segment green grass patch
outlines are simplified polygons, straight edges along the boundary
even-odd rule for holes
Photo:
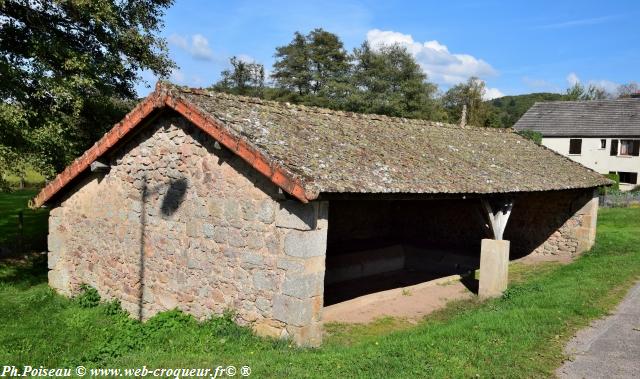
[[[516,278],[503,298],[485,302],[471,301],[456,302],[415,325],[404,324],[401,320],[383,319],[369,325],[346,328],[335,324],[327,329],[331,334],[320,349],[300,349],[285,342],[256,338],[248,329],[236,326],[229,315],[201,323],[177,311],[162,313],[143,324],[126,317],[116,303],[99,302],[88,287],[82,296],[71,300],[55,294],[46,286],[46,271],[41,256],[27,262],[5,262],[0,265],[0,359],[3,364],[57,367],[78,365],[110,367],[214,367],[218,365],[252,366],[252,377],[456,377],[503,377],[526,378],[551,376],[563,359],[563,346],[576,330],[585,326],[592,320],[606,315],[619,301],[629,287],[640,278],[640,209],[606,209],[600,211],[597,246],[570,265],[539,265],[528,274],[526,267],[518,267],[512,272]]]
[[[46,178],[40,173],[29,166],[25,171],[23,179],[25,187],[30,188],[38,188],[43,186]],[[10,186],[14,188],[18,188],[20,184],[21,179],[18,175],[8,174],[4,179],[8,182]]]
[[[43,208],[34,210],[28,208],[28,201],[37,195],[38,190],[18,190],[7,193],[0,193],[0,247],[4,247],[14,253],[20,253],[21,251],[46,250],[46,240],[48,224],[48,210]],[[21,211],[23,216],[22,245],[20,240],[19,217]]]

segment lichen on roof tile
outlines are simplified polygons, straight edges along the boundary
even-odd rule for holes
[[[527,140],[510,130],[473,127],[461,127],[442,123],[377,115],[357,114],[307,106],[295,105],[200,90],[184,90],[178,87],[171,87],[172,96],[181,98],[217,120],[271,159],[285,167],[299,179],[307,191],[315,193],[353,192],[358,193],[495,193],[586,188],[609,184],[608,180],[601,175],[552,151]]]

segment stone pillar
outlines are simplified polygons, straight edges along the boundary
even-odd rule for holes
[[[575,215],[579,217],[580,223],[576,230],[575,234],[578,244],[576,251],[577,254],[583,253],[591,248],[595,242],[596,232],[597,216],[599,201],[597,190],[594,190],[592,194],[590,194],[591,198]]]
[[[286,201],[280,203],[280,208],[276,214],[276,224],[283,239],[283,245],[284,255],[279,259],[278,267],[285,269],[285,278],[280,293],[273,298],[273,317],[287,325],[283,337],[291,337],[298,345],[317,346],[322,342],[321,314],[323,306],[325,264],[328,222],[328,202],[315,202],[304,204],[297,201]]]
[[[509,253],[510,242],[506,240],[483,239],[481,245],[480,274],[478,295],[482,298],[499,297],[506,290],[508,281],[508,275]]]
[[[72,290],[70,284],[70,277],[69,268],[70,262],[67,262],[64,256],[65,240],[65,236],[66,228],[61,227],[62,219],[62,206],[51,209],[49,216],[49,231],[47,243],[48,245],[48,278],[49,286],[59,293],[68,296],[72,296]]]

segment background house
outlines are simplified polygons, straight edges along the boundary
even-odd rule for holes
[[[630,190],[639,184],[638,177],[640,170],[640,97],[614,100],[539,102],[527,111],[514,127],[518,131],[531,130],[542,134],[542,144],[553,150],[602,174],[617,173],[620,178],[620,189]]]
[[[129,313],[142,319],[175,307],[202,318],[234,308],[239,323],[252,325],[258,333],[278,337],[292,337],[299,343],[320,343],[323,307],[355,296],[422,281],[480,267],[480,289],[493,278],[505,288],[508,259],[529,254],[579,254],[594,243],[598,201],[594,188],[610,183],[604,177],[508,130],[457,126],[426,121],[356,114],[162,85],[38,194],[31,206],[51,206],[49,226],[49,284],[63,294],[72,295],[83,282],[96,288],[104,298],[118,298]],[[482,264],[481,259],[488,250],[490,261]]]

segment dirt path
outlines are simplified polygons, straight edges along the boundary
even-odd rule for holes
[[[574,357],[557,370],[556,374],[561,378],[640,378],[640,281],[629,292],[611,316],[598,320],[587,328],[580,331],[569,343],[565,349],[567,355]]]
[[[445,306],[449,302],[453,300],[469,299],[475,295],[460,282],[457,277],[449,277],[408,287],[394,289],[372,294],[326,307],[323,311],[323,319],[325,323],[335,322],[352,323],[368,323],[382,317],[396,317],[405,319],[412,322],[418,321],[426,315]]]

